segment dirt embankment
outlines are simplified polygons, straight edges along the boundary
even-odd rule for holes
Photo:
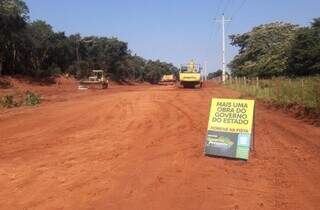
[[[320,127],[320,111],[314,108],[308,108],[303,106],[299,104],[288,104],[286,105],[273,103],[271,102],[264,102],[266,106],[267,107],[274,110],[280,110],[283,112],[288,114],[293,117],[297,119],[302,120],[307,123],[311,124],[317,127]]]
[[[248,162],[203,156],[204,140],[211,97],[225,97],[238,98],[240,94],[214,84],[208,84],[202,89],[178,89],[173,87],[145,86],[116,87],[103,91],[68,92],[68,97],[61,101],[52,101],[35,108],[23,107],[0,113],[0,209],[197,209],[317,209],[320,205],[320,129],[293,118],[279,111],[269,109],[261,103],[257,103],[255,129],[255,149]]]
[[[88,96],[96,94],[99,94],[100,91],[104,91],[106,90],[93,89],[81,91],[82,90],[78,90],[79,83],[80,82],[72,77],[66,77],[62,76],[54,78],[45,79],[39,80],[35,80],[31,78],[27,78],[22,76],[18,76],[14,77],[0,77],[0,98],[5,95],[10,94],[17,95],[26,93],[26,91],[31,91],[41,96],[42,104],[71,100],[75,98]],[[144,88],[146,86],[150,86],[146,83],[139,83],[119,82],[109,81],[109,87],[108,92],[112,92],[125,91],[130,90],[126,87],[131,86],[138,86],[134,89],[140,88]]]
[[[43,100],[43,102],[54,101],[62,100],[76,94],[78,92],[77,89],[78,82],[75,79],[62,77],[58,77],[54,79],[41,80],[37,81],[23,77],[15,76],[17,77],[0,77],[0,81],[2,88],[0,88],[0,97],[1,97],[7,94],[22,94],[27,91],[31,91],[37,94],[40,94]]]

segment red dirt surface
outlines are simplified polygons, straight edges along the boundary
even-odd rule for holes
[[[182,89],[166,86],[144,86],[116,87],[101,91],[73,91],[66,93],[62,100],[56,100],[52,94],[52,100],[37,107],[24,107],[0,111],[0,209],[156,209],[209,209],[320,209],[320,129],[293,118],[279,111],[269,110],[259,102],[256,107],[255,140],[255,151],[251,153],[249,162],[244,161],[207,157],[203,154],[210,102],[211,97],[225,97],[238,98],[240,94],[214,84],[208,84],[202,89]]]

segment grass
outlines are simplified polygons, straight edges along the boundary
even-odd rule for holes
[[[309,77],[293,79],[285,78],[278,78],[265,80],[261,80],[256,78],[251,79],[239,78],[233,79],[228,81],[226,85],[231,88],[247,94],[261,100],[275,103],[284,105],[297,104],[307,108],[316,109],[314,110],[320,111],[320,75],[315,77]]]
[[[3,96],[1,99],[0,103],[2,107],[7,108],[11,108],[16,106],[16,104],[14,100],[14,95],[10,94],[6,94],[8,95]]]

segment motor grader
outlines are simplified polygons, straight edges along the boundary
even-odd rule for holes
[[[105,72],[102,70],[92,70],[91,75],[87,79],[83,80],[80,81],[79,89],[86,89],[90,88],[99,89],[104,89],[108,88],[109,83],[105,75]]]
[[[179,79],[180,85],[181,85],[185,88],[193,88],[197,86],[198,85],[201,89],[202,85],[201,72],[201,68],[199,64],[197,64],[192,60],[185,66],[181,66],[180,68],[179,75]]]

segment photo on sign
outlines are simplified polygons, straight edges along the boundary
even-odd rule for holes
[[[210,155],[228,157],[232,158],[247,159],[249,154],[250,146],[251,134],[235,133],[220,132],[214,131],[208,131],[205,148],[205,154]]]
[[[212,131],[208,131],[207,139],[206,140],[205,153],[220,156],[233,157],[236,152],[237,144],[237,134],[232,133],[228,133]]]

